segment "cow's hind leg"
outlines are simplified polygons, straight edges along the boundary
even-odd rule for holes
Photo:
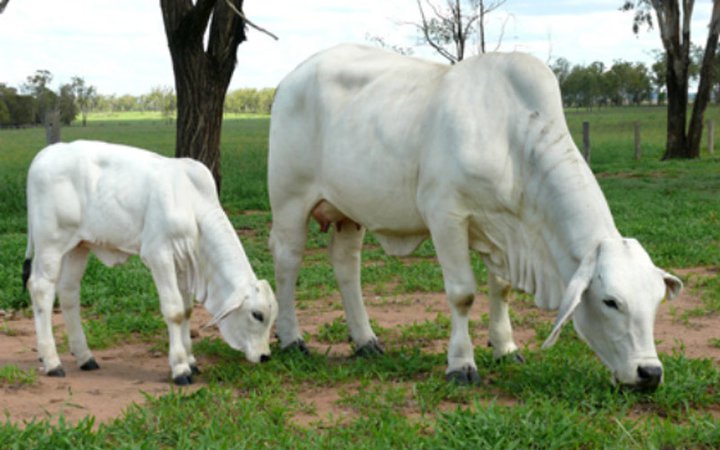
[[[470,260],[467,225],[460,223],[452,223],[447,216],[436,216],[431,223],[431,235],[438,259],[442,267],[445,289],[451,311],[451,334],[448,352],[448,368],[446,372],[446,379],[461,384],[479,384],[480,380],[474,358],[473,347],[469,334],[469,320],[468,313],[474,301],[476,283]]]
[[[57,287],[57,292],[69,339],[70,351],[75,357],[79,366],[82,370],[94,370],[100,368],[88,347],[82,325],[80,311],[80,283],[86,268],[89,250],[83,247],[77,247],[64,255]]]
[[[65,373],[58,355],[52,330],[52,313],[56,290],[56,284],[61,266],[61,255],[49,251],[47,252],[36,252],[35,257],[32,262],[32,268],[28,283],[28,287],[32,302],[33,313],[36,330],[39,357],[43,364],[47,376],[65,377]]]
[[[361,264],[361,251],[364,234],[364,228],[348,222],[340,222],[332,232],[329,248],[329,254],[341,295],[351,339],[355,343],[357,357],[384,353],[370,325],[367,313],[363,303],[360,278]]]
[[[506,281],[490,273],[488,279],[490,303],[489,326],[489,339],[493,350],[493,354],[496,359],[504,358],[507,355],[511,355],[515,361],[522,362],[523,358],[518,352],[518,348],[513,339],[513,334],[509,314],[508,298],[510,293],[511,287]]]
[[[273,256],[274,262],[276,285],[276,296],[279,308],[276,324],[276,331],[283,349],[296,349],[305,354],[309,354],[300,331],[295,308],[295,289],[306,243],[309,211],[305,209],[302,201],[293,204],[287,203],[281,208],[273,208],[273,224],[270,235],[269,244]]]

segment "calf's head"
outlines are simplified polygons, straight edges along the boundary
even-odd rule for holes
[[[585,257],[569,283],[561,304],[555,325],[543,347],[549,347],[555,342],[564,323],[571,317],[578,334],[595,352],[612,373],[614,383],[642,389],[655,389],[663,380],[663,369],[657,355],[654,340],[654,323],[658,305],[666,297],[672,299],[681,291],[682,281],[656,267],[640,244],[635,239],[609,239],[601,242],[597,248]]]
[[[278,306],[272,288],[266,280],[258,280],[254,286],[247,287],[241,292],[236,292],[234,302],[214,318],[211,324],[217,324],[223,339],[233,348],[244,352],[247,359],[253,363],[267,361],[270,357],[270,348],[269,344],[271,328],[277,316]]]

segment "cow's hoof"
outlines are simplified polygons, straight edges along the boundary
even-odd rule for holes
[[[192,376],[189,374],[184,374],[173,378],[173,382],[178,386],[185,386],[190,385],[193,383]]]
[[[95,370],[99,369],[100,367],[94,358],[90,358],[90,359],[80,366],[80,369],[84,371],[88,371]]]
[[[191,364],[190,366],[192,376],[193,375],[199,375],[201,372],[197,364]]]
[[[65,377],[66,375],[62,366],[55,367],[57,368],[52,369],[47,372],[47,376],[54,377]]]
[[[476,386],[481,384],[481,379],[478,373],[476,368],[471,366],[466,366],[459,369],[454,370],[446,373],[446,381],[459,385],[469,385]]]
[[[370,357],[374,356],[383,355],[384,351],[382,347],[376,339],[373,339],[368,342],[362,346],[356,349],[353,356],[356,357]]]
[[[282,348],[282,352],[298,352],[305,356],[309,356],[310,352],[305,343],[302,339],[299,339]]]

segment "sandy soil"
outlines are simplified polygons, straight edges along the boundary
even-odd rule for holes
[[[38,375],[38,382],[30,386],[0,385],[0,412],[11,420],[20,422],[45,418],[56,418],[61,413],[72,422],[92,414],[101,423],[120,416],[130,404],[143,402],[147,393],[156,397],[176,388],[171,384],[166,349],[153,348],[150,344],[129,343],[113,348],[93,352],[102,369],[84,373],[77,368],[73,358],[67,353],[61,355],[67,375],[64,379]],[[720,338],[720,315],[695,317],[684,313],[702,307],[701,296],[697,283],[701,278],[718,276],[718,268],[697,268],[677,271],[689,281],[680,298],[662,304],[657,317],[655,334],[659,352],[667,353],[682,348],[687,356],[695,358],[710,358],[720,365],[720,348],[712,346],[711,339]],[[434,319],[438,313],[449,314],[443,294],[434,293],[417,293],[383,297],[367,295],[368,314],[381,326],[392,329],[400,325]],[[33,319],[12,317],[0,312],[0,367],[11,364],[27,369],[42,369],[37,357]],[[295,421],[301,425],[342,420],[352,416],[352,411],[342,406],[342,389],[353,389],[352,385],[339,388],[313,388],[302,393],[303,411],[295,415]],[[336,293],[330,298],[309,302],[298,313],[302,329],[314,336],[322,325],[342,316],[339,298]],[[352,350],[348,343],[328,345],[313,339],[307,343],[313,350],[339,356],[349,356]],[[534,333],[530,326],[515,326],[515,336],[518,346],[535,348]],[[199,329],[210,318],[199,305],[192,319],[197,340],[217,332]],[[553,321],[554,315],[516,302],[514,310],[521,317],[532,313],[534,320]],[[479,295],[470,317],[479,323],[482,315],[487,313],[487,299]],[[423,351],[444,352],[448,343],[445,339],[421,343]],[[479,325],[474,332],[475,345],[487,345],[487,331]],[[54,321],[58,341],[63,332],[62,317],[56,313]],[[186,389],[198,389],[204,384],[200,381]],[[211,362],[200,360],[201,367]]]

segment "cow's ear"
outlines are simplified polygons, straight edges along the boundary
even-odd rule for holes
[[[564,295],[558,311],[558,315],[552,331],[541,347],[544,349],[551,347],[556,341],[563,326],[572,315],[575,309],[580,303],[584,294],[588,287],[595,271],[599,247],[585,256],[569,283]]]
[[[666,272],[659,268],[658,270],[663,278],[666,286],[666,299],[671,300],[678,296],[683,287],[682,281],[678,278]]]

